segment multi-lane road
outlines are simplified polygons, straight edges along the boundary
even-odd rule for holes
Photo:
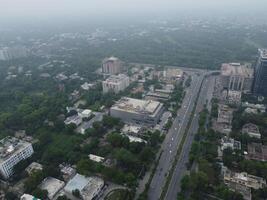
[[[193,119],[192,120],[183,148],[178,161],[175,167],[167,192],[165,196],[165,200],[176,200],[177,198],[177,194],[180,190],[180,183],[182,178],[186,173],[187,170],[186,165],[189,159],[189,154],[192,142],[193,142],[194,136],[198,129],[199,111],[200,113],[203,109],[205,104],[210,104],[212,97],[215,81],[215,77],[213,76],[208,76],[203,82],[203,83],[199,96],[196,108]]]
[[[198,93],[201,88],[201,83],[204,78],[204,72],[197,72],[199,73],[191,72],[187,72],[191,74],[192,79],[191,86],[187,90],[180,109],[179,110],[176,117],[173,122],[173,125],[169,131],[162,145],[163,152],[160,158],[159,163],[156,169],[156,171],[152,179],[148,193],[148,200],[156,200],[160,198],[163,188],[165,184],[168,173],[171,168],[172,164],[175,159],[175,156],[182,139],[184,133],[188,123],[190,119],[190,116],[193,111],[194,105],[197,99]],[[175,196],[174,200],[177,197]],[[190,148],[189,146],[188,152]]]

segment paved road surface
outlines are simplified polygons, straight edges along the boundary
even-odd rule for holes
[[[177,116],[174,120],[173,124],[168,133],[162,145],[163,151],[162,155],[160,159],[155,173],[152,179],[148,193],[148,200],[157,200],[160,196],[166,180],[167,175],[171,167],[175,157],[178,148],[185,130],[195,103],[197,96],[197,94],[200,89],[201,83],[204,77],[204,73],[202,72],[197,75],[195,74],[197,73],[187,72],[191,74],[192,79],[191,86],[187,90],[182,105],[177,114]]]
[[[197,131],[198,130],[198,126],[199,112],[203,111],[204,106],[207,102],[209,106],[209,104],[211,100],[214,86],[215,82],[215,80],[214,76],[212,76],[205,79],[201,90],[193,120],[189,129],[188,135],[184,144],[182,152],[179,160],[178,161],[176,166],[170,183],[165,197],[165,200],[176,200],[177,198],[177,194],[180,190],[180,183],[182,178],[186,173],[187,172],[186,165],[189,159],[189,154],[194,137],[194,135]]]

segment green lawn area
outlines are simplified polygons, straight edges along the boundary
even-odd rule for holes
[[[130,200],[132,199],[130,194],[129,191],[121,189],[118,189],[113,191],[104,199],[107,200]]]

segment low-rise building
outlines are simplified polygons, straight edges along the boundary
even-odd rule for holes
[[[266,110],[266,106],[263,104],[254,104],[246,102],[242,104],[242,106],[248,109],[248,108],[252,110],[255,110],[255,113],[264,113]]]
[[[125,124],[121,131],[122,131],[122,133],[129,135],[137,136],[142,135],[143,129],[141,126],[133,125],[129,124]]]
[[[82,111],[78,112],[78,115],[82,118],[89,118],[92,114],[92,110],[87,109],[83,109],[85,110],[80,110]]]
[[[220,132],[227,134],[231,132],[232,126],[233,112],[234,110],[228,106],[223,104],[219,104],[218,111],[218,117],[216,123],[216,127],[215,129]]]
[[[29,175],[37,171],[43,170],[43,166],[40,164],[36,162],[32,162],[25,170]]]
[[[168,83],[174,83],[179,80],[183,77],[183,71],[181,70],[182,69],[169,67],[167,68],[163,71],[163,77],[164,81],[166,81]]]
[[[18,163],[23,160],[28,158],[34,153],[33,148],[31,143],[21,140],[18,139],[14,137],[7,137],[1,140],[0,141],[0,174],[4,177],[2,178],[8,179],[13,173],[13,167]]]
[[[63,164],[65,163],[59,165],[60,171],[64,180],[66,181],[73,177],[76,173],[76,169],[71,166],[67,164]]]
[[[242,128],[242,132],[243,134],[247,134],[251,137],[257,138],[260,139],[261,137],[261,136],[258,126],[252,123],[249,123],[245,124]]]
[[[101,163],[106,159],[104,158],[96,155],[90,154],[88,155],[88,156],[90,160],[94,161],[95,162]]]
[[[227,99],[228,103],[238,105],[241,103],[242,92],[241,91],[237,91],[229,90],[228,92]]]
[[[23,194],[20,198],[20,200],[41,200],[31,195],[27,194]]]
[[[222,151],[228,148],[232,149],[233,150],[240,150],[241,148],[241,142],[240,142],[228,137],[223,137],[221,140],[221,149]]]
[[[42,190],[47,190],[48,194],[48,198],[51,200],[56,196],[59,191],[63,188],[65,184],[64,182],[52,177],[47,177],[47,179],[46,177],[38,187]]]
[[[267,161],[267,146],[265,145],[263,145],[259,143],[251,143],[253,144],[248,144],[248,148],[247,155],[244,157],[247,159],[255,160],[260,161]]]
[[[150,126],[155,126],[159,120],[164,110],[163,104],[159,102],[150,100],[142,100],[125,97],[123,97],[112,106],[110,110],[110,115],[113,117],[120,118],[122,121],[130,123],[147,125]]]
[[[64,189],[64,191],[70,195],[72,195],[72,191],[77,190],[79,190],[83,200],[91,200],[95,198],[101,191],[104,186],[104,182],[101,178],[97,177],[86,177],[79,174],[76,174],[67,184]]]
[[[166,101],[170,98],[170,94],[159,92],[148,92],[145,97],[146,100],[152,100],[159,101],[163,102],[161,101]]]
[[[226,167],[222,167],[222,172],[224,183],[231,189],[239,192],[243,195],[244,199],[251,199],[251,193],[249,194],[244,193],[243,191],[250,191],[250,189],[260,189],[265,187],[266,186],[266,182],[263,178],[255,176],[248,174],[245,172],[238,173],[230,170]],[[239,190],[239,188],[244,188],[241,190]]]
[[[116,94],[122,91],[123,91],[129,86],[130,82],[129,77],[123,74],[118,74],[120,75],[113,75],[106,79],[106,80],[102,82],[103,92],[103,93],[112,92],[116,93]]]
[[[78,115],[74,115],[69,117],[63,122],[67,125],[74,124],[77,126],[79,126],[82,122],[83,120],[81,119],[83,118]]]

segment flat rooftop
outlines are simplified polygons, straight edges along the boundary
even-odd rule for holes
[[[223,63],[221,69],[221,75],[226,76],[243,76],[248,78],[252,78],[253,76],[254,71],[250,64],[246,64],[242,65],[239,63]]]
[[[125,97],[123,97],[112,106],[112,109],[120,110],[129,112],[145,114],[153,114],[158,108],[162,104],[159,102],[151,100],[143,100],[131,98]]]
[[[120,75],[113,75],[106,79],[104,82],[109,83],[118,83],[124,80],[129,78],[129,77],[123,74],[118,74]]]
[[[17,138],[8,136],[9,137],[3,138],[5,139],[0,140],[0,163],[8,159],[15,154],[28,146],[32,144],[28,142],[26,142]]]
[[[39,186],[39,188],[43,190],[47,190],[48,192],[48,198],[51,199],[63,188],[65,184],[64,182],[52,177],[48,177],[46,178],[45,178]]]
[[[103,63],[109,62],[120,61],[119,58],[112,56],[108,58],[105,58],[103,61]]]

